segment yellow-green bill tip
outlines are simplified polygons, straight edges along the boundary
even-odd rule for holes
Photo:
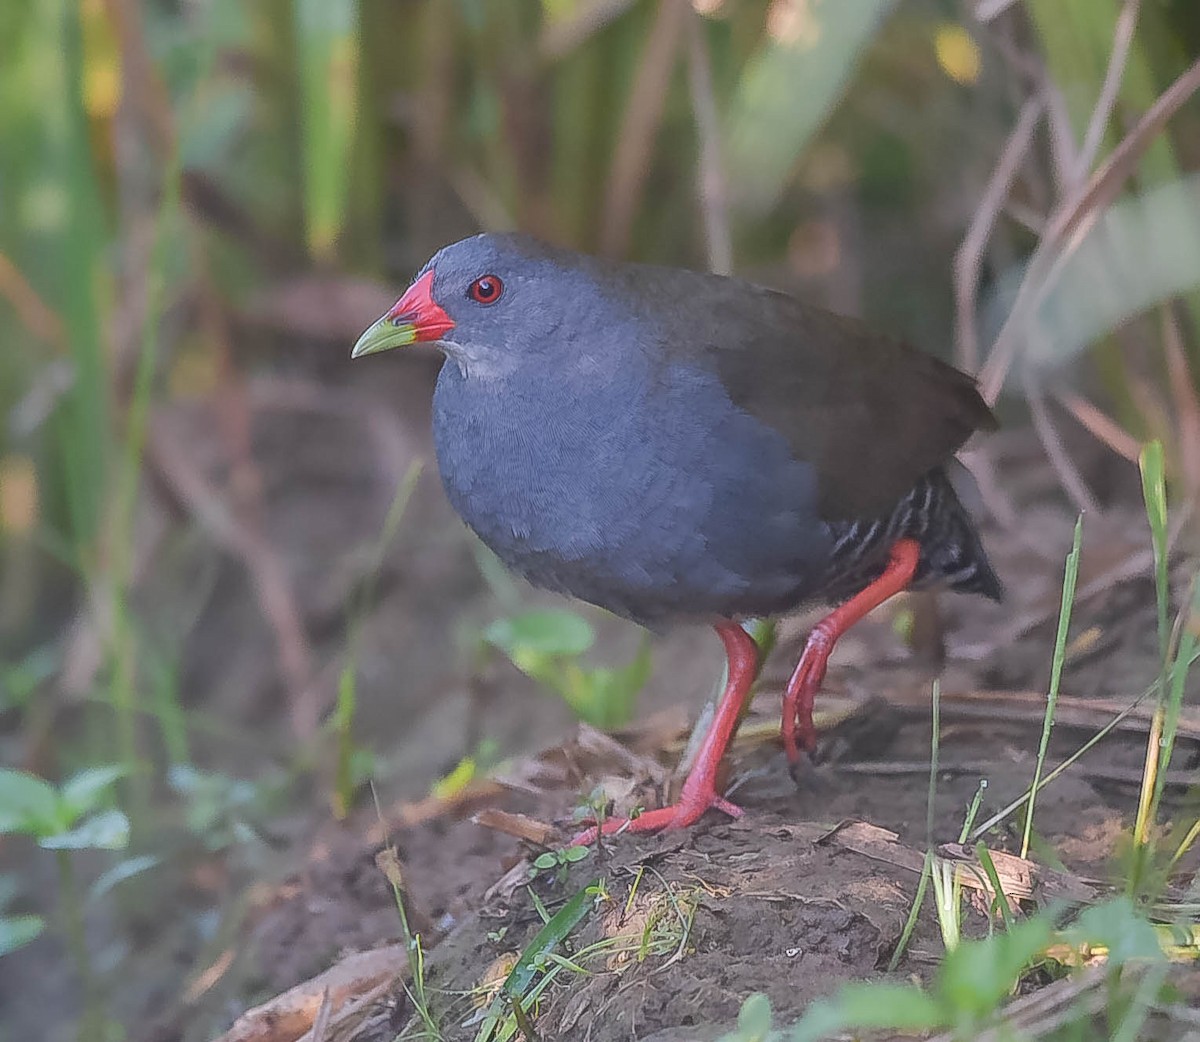
[[[385,315],[368,328],[359,338],[352,349],[351,358],[354,359],[414,343],[418,337],[415,323],[402,321],[396,322]]]

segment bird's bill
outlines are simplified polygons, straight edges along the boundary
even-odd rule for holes
[[[436,342],[454,328],[454,322],[432,298],[434,273],[431,269],[414,282],[390,310],[363,333],[354,346],[351,357],[357,358],[417,342]]]

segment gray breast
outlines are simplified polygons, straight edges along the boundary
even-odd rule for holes
[[[488,382],[466,378],[456,364],[446,363],[439,378],[434,401],[434,434],[442,480],[454,508],[502,561],[537,585],[575,596],[637,621],[656,623],[675,617],[747,616],[781,611],[807,598],[819,581],[831,544],[828,528],[815,515],[815,475],[811,466],[792,458],[784,439],[732,405],[713,375],[679,365],[655,373],[630,366],[609,379],[567,385],[544,373],[533,379]]]

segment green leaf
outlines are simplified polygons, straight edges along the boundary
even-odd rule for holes
[[[44,780],[26,772],[3,769],[0,773],[0,834],[17,832],[30,834],[39,837],[52,832],[58,828],[59,797],[54,788]]]
[[[609,730],[623,726],[629,722],[632,717],[637,697],[649,678],[652,667],[652,655],[649,640],[642,642],[637,655],[628,665],[618,669],[597,669],[589,675],[590,688],[585,719],[599,728]]]
[[[772,1034],[773,1016],[769,999],[764,993],[753,993],[745,999],[739,1012],[736,1032],[724,1036],[721,1042],[766,1042]]]
[[[985,939],[961,944],[947,955],[935,980],[933,992],[944,1009],[952,1012],[956,1023],[979,1018],[994,1011],[1049,944],[1052,936],[1052,925],[1047,917],[1040,916],[1018,924],[1012,929]]]
[[[492,1000],[476,1038],[477,1042],[497,1042],[511,1037],[517,1027],[511,1016],[502,1026],[501,1018],[509,1004],[514,1008],[526,998],[526,992],[546,963],[548,958],[592,908],[592,892],[601,880],[596,879],[577,893],[551,917],[547,917],[545,923],[525,949],[505,980],[500,993]],[[530,888],[529,893],[540,913],[545,911],[536,895]]]
[[[1,874],[0,879],[0,910],[6,909],[18,896],[21,891],[21,886],[17,876],[13,874]]]
[[[802,13],[765,36],[763,46],[744,66],[726,122],[726,148],[729,184],[735,189],[733,201],[738,208],[751,213],[765,214],[777,201],[794,174],[797,159],[829,115],[855,71],[860,56],[893,4],[894,0],[859,0],[852,2],[805,4]]]
[[[438,799],[445,800],[450,800],[465,790],[478,775],[478,766],[474,757],[466,756],[461,759],[450,772],[435,782],[431,788],[431,795]]]
[[[93,902],[104,896],[120,884],[145,872],[161,863],[162,859],[158,856],[144,855],[123,860],[100,876],[90,888],[88,899]]]
[[[1131,960],[1163,961],[1164,955],[1154,927],[1136,912],[1134,905],[1125,895],[1103,904],[1087,908],[1066,933],[1073,944],[1108,948],[1108,965],[1116,969]]]
[[[86,819],[74,829],[40,838],[39,845],[46,849],[55,850],[104,849],[111,850],[125,849],[129,840],[130,824],[125,814],[118,810],[108,810]]]
[[[1022,339],[1024,360],[1042,370],[1062,368],[1091,343],[1148,309],[1200,286],[1200,175],[1194,174],[1150,187],[1098,211],[1089,234],[1066,248],[1055,262],[1059,275],[1043,288],[1044,298],[1029,318]],[[1003,273],[983,311],[986,317],[1008,311],[1022,272],[1013,270]],[[1057,9],[1061,0],[1048,0]],[[1095,292],[1098,285],[1106,287],[1103,293]]]
[[[850,983],[833,996],[813,1003],[804,1016],[795,1026],[792,1036],[793,1042],[812,1042],[851,1028],[876,1028],[909,1031],[924,1031],[936,1029],[947,1025],[947,1016],[935,998],[916,986],[882,983]]]
[[[296,64],[300,74],[300,105],[303,147],[305,211],[309,249],[315,258],[330,258],[343,224],[349,192],[351,156],[356,118],[359,59],[358,38],[359,6],[357,0],[294,0]]]
[[[39,915],[17,915],[15,916],[0,916],[0,957],[22,948],[37,938],[45,929],[45,920]]]
[[[61,788],[61,804],[65,812],[65,821],[72,823],[82,816],[96,809],[102,799],[117,781],[129,772],[123,765],[104,765],[83,770],[65,782]]]
[[[41,684],[53,676],[58,667],[58,656],[53,646],[42,646],[32,651],[20,662],[11,664],[5,663],[0,669],[0,710],[25,707],[29,705]]]
[[[586,886],[578,892],[551,917],[526,948],[506,979],[502,989],[503,994],[514,999],[521,998],[536,974],[537,963],[542,960],[562,943],[574,928],[588,913],[592,906],[591,896]],[[595,885],[595,879],[589,886]]]
[[[512,657],[522,653],[566,657],[577,656],[587,651],[595,641],[594,631],[587,621],[575,613],[563,610],[538,610],[499,620],[491,624],[484,632],[484,640]]]

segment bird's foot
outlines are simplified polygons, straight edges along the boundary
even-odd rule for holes
[[[817,625],[810,634],[798,664],[787,686],[783,702],[781,731],[789,763],[796,765],[800,759],[802,752],[813,752],[818,742],[813,716],[815,698],[825,677],[829,656],[836,640],[836,634],[822,624]]]
[[[576,845],[588,845],[596,841],[599,835],[610,835],[620,832],[644,832],[663,831],[689,827],[696,823],[710,807],[721,811],[736,819],[744,815],[743,809],[720,796],[711,788],[693,793],[688,793],[686,783],[678,803],[655,810],[645,811],[635,817],[606,820],[602,825],[589,828],[576,835],[572,842]]]
[[[602,834],[607,835],[625,831],[644,832],[684,828],[696,823],[711,806],[735,818],[743,816],[743,810],[717,794],[716,787],[719,764],[737,726],[745,700],[758,670],[758,649],[750,635],[737,623],[726,621],[715,626],[726,648],[729,669],[726,687],[694,759],[694,763],[683,785],[678,803],[627,819],[610,820],[586,830],[575,837],[574,844],[591,844]]]

